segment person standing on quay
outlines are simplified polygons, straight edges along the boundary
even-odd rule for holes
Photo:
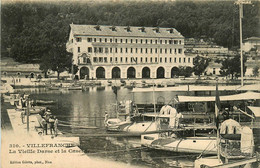
[[[21,114],[21,119],[23,124],[24,124],[25,112],[26,111],[22,111]]]
[[[42,123],[41,121],[43,128],[43,134],[44,132],[46,136],[47,134],[47,123],[45,119],[42,119]]]
[[[56,116],[54,116],[54,133],[56,137],[58,134],[58,128],[57,130],[58,124],[58,118],[57,120]]]

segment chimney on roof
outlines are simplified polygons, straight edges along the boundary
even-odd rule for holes
[[[95,29],[100,31],[101,30],[99,25],[97,25],[94,27]]]
[[[142,31],[140,32],[145,32],[145,28],[143,27],[142,27],[138,29]]]
[[[127,28],[123,28],[126,29],[127,32],[131,32],[130,26],[125,27]]]
[[[157,27],[153,29],[156,33],[160,33],[159,28],[160,27]]]
[[[109,28],[113,31],[116,31],[116,27],[114,26],[113,26]]]
[[[171,29],[168,29],[166,30],[170,32],[168,33],[174,33],[174,31],[171,27]]]

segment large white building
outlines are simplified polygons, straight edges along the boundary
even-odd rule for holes
[[[73,54],[73,64],[77,65],[79,68],[77,75],[82,79],[92,78],[94,79],[129,78],[171,78],[175,76],[176,69],[180,66],[193,66],[193,56],[185,56],[184,51],[184,38],[176,29],[172,28],[144,27],[114,26],[84,25],[79,25],[71,24],[70,27],[71,27],[69,39],[67,43],[67,50]]]

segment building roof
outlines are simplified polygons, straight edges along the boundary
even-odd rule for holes
[[[99,36],[103,36],[128,37],[144,37],[151,38],[149,37],[160,38],[184,38],[176,29],[172,28],[168,28],[148,27],[138,27],[120,26],[94,25],[81,25],[71,24],[70,26],[72,32],[74,36],[81,35]]]
[[[246,39],[244,40],[246,41],[260,41],[260,37],[251,37]]]

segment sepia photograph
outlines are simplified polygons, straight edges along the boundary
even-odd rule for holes
[[[255,0],[1,0],[1,59],[0,63],[1,81],[1,131],[1,168],[7,168],[215,168],[260,168],[260,162],[260,29],[260,0]]]

